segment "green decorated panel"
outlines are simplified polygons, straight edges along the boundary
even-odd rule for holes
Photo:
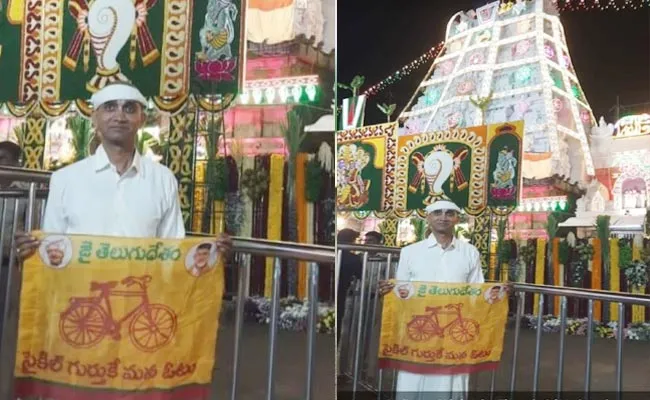
[[[445,131],[399,136],[397,144],[395,190],[395,211],[400,212],[421,211],[434,202],[442,199],[452,201],[471,215],[478,215],[488,207],[513,207],[517,205],[521,183],[521,139],[523,135],[523,121],[504,124],[486,125]]]
[[[408,167],[407,209],[418,209],[439,199],[448,198],[462,208],[468,207],[468,192],[471,173],[470,167],[472,150],[469,146],[463,143],[448,142],[444,144],[431,144],[420,147],[410,155]]]
[[[488,196],[488,205],[491,207],[499,207],[512,208],[517,206],[520,195],[520,191],[522,176],[521,177],[522,136],[521,132],[515,124],[504,124],[496,128],[492,139],[489,146],[489,172],[488,177],[490,184],[490,188]]]
[[[487,126],[480,126],[439,132],[400,136],[398,142],[395,197],[397,211],[420,210],[440,199],[451,200],[470,214],[475,215],[481,212],[486,206],[486,163],[487,157],[486,138]]]
[[[91,94],[109,83],[123,81],[132,82],[147,96],[158,96],[170,102],[193,93],[235,94],[241,86],[243,71],[243,18],[245,0],[12,0],[2,11],[0,27],[0,75],[7,78],[0,83],[0,101],[23,103],[38,101],[53,103],[65,100],[88,99]]]
[[[393,201],[395,160],[395,124],[384,124],[337,132],[337,208],[341,211],[380,211],[393,209]]]
[[[377,163],[381,150],[371,143],[358,142],[342,144],[338,148],[337,161],[340,166],[340,176],[343,183],[338,194],[339,204],[342,209],[367,210],[381,210],[383,170]]]

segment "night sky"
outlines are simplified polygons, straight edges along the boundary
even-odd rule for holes
[[[454,13],[480,7],[487,2],[472,0],[339,0],[337,4],[337,81],[348,84],[356,74],[367,77],[362,90],[378,82],[443,40],[447,22]],[[583,11],[562,13],[560,17],[564,27],[571,58],[582,88],[597,118],[604,114],[609,122],[613,122],[614,113],[609,111],[616,103],[616,96],[620,97],[621,104],[628,105],[650,101],[650,8],[636,11]],[[365,125],[385,122],[385,117],[375,105],[383,102],[398,104],[394,119],[406,104],[427,72],[430,63],[370,99],[366,107]],[[350,92],[342,91],[338,97],[348,97]]]

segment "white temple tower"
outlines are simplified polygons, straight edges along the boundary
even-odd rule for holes
[[[416,93],[399,118],[401,135],[520,120],[525,120],[524,159],[523,178],[540,179],[558,175],[575,183],[595,174],[586,133],[590,132],[595,120],[571,63],[564,30],[555,7],[550,0],[518,0],[514,3],[492,2],[478,9],[455,14],[448,23],[445,50],[435,61]],[[480,106],[472,104],[490,98],[485,104],[485,121]]]

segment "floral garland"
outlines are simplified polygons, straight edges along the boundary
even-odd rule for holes
[[[328,217],[324,224],[319,228],[324,228],[325,233],[324,233],[323,237],[326,238],[326,243],[334,244],[335,234],[336,230],[335,219],[335,203],[334,199],[330,197],[326,199],[322,202],[323,206],[323,215]]]
[[[207,160],[207,167],[206,182],[208,186],[208,190],[213,201],[223,201],[225,198],[228,179],[228,174],[226,160],[222,157]]]
[[[519,250],[519,259],[527,266],[531,265],[534,262],[536,254],[536,250],[535,246],[531,245],[523,245]]]
[[[225,205],[226,213],[225,211],[226,226],[230,234],[237,236],[239,236],[243,225],[246,212],[244,201],[244,196],[239,192],[226,193]]]
[[[650,323],[632,323],[623,328],[623,336],[625,339],[639,341],[650,341]],[[594,321],[592,324],[593,331],[597,337],[604,338],[616,338],[618,325],[617,321],[603,322]],[[588,329],[588,318],[566,318],[566,328],[565,332],[567,335],[586,336]],[[560,333],[560,318],[550,315],[546,315],[542,317],[542,331],[545,333]],[[522,326],[536,331],[537,323],[537,316],[531,315],[524,315],[522,319]]]
[[[307,201],[313,203],[317,201],[320,197],[321,186],[322,182],[321,175],[321,166],[319,162],[316,158],[314,158],[307,162],[306,165],[305,197]]]
[[[592,259],[594,254],[594,250],[592,245],[588,243],[578,243],[576,246],[576,252],[578,253],[579,261],[575,261],[571,263],[571,267],[570,282],[572,286],[577,287],[581,286],[585,277],[586,267]]]
[[[567,262],[569,258],[570,250],[570,246],[568,241],[566,240],[562,240],[559,244],[559,263],[565,265],[566,265]]]
[[[632,261],[632,248],[628,240],[619,240],[619,265],[624,266],[629,265]]]
[[[576,249],[578,253],[580,261],[584,264],[585,264],[592,260],[594,254],[594,250],[592,245],[588,243],[581,243],[577,244]]]
[[[262,169],[248,169],[243,172],[241,182],[241,186],[245,194],[249,197],[252,202],[254,202],[264,195],[268,189],[269,179],[267,172]]]
[[[648,267],[642,260],[636,260],[629,263],[622,268],[628,283],[628,286],[633,287],[638,289],[645,288],[647,285],[649,280],[648,271]]]
[[[283,206],[284,168],[284,156],[279,154],[271,154],[270,159],[269,173],[268,206],[267,229],[266,236],[267,240],[278,241],[282,239],[282,212],[277,212],[277,210],[282,210]],[[274,258],[266,258],[265,271],[264,295],[270,297],[272,292],[272,285],[274,262]]]
[[[280,298],[280,312],[278,324],[280,329],[291,331],[302,331],[307,330],[309,306],[308,302],[303,302],[294,297]],[[270,324],[271,304],[268,298],[257,296],[246,298],[244,309],[246,318],[261,324]],[[319,303],[318,310],[317,332],[331,335],[334,331],[336,318],[334,308]]]

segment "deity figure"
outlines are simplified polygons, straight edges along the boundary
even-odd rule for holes
[[[237,18],[238,12],[237,8],[231,0],[210,0],[207,9],[207,13],[204,20],[204,24],[199,33],[202,51],[196,55],[201,60],[207,61],[228,60],[232,58],[232,53],[231,46],[235,38],[235,27],[234,22]]]
[[[499,153],[498,156],[496,168],[493,174],[494,181],[493,186],[500,189],[508,189],[514,187],[514,181],[516,174],[516,169],[517,161],[511,149],[510,151],[506,145]]]
[[[367,203],[369,199],[369,189],[371,181],[362,177],[362,170],[367,166],[370,161],[370,155],[362,148],[358,147],[354,144],[339,146],[337,169],[338,180],[337,197],[337,204],[346,208],[357,208],[361,207]]]
[[[491,185],[490,192],[493,198],[497,200],[513,200],[516,195],[516,190],[515,179],[517,179],[516,172],[517,160],[514,155],[513,150],[509,150],[508,146],[505,146],[499,153],[497,159],[496,167],[492,174],[493,182]]]

